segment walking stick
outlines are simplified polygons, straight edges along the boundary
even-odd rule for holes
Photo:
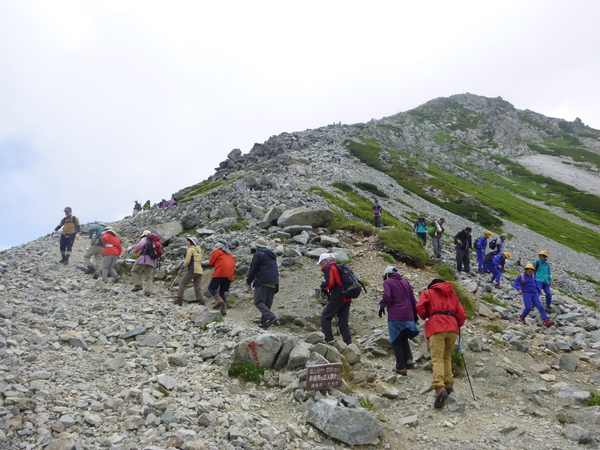
[[[173,280],[170,286],[169,285],[169,290],[173,289],[172,288],[179,276],[182,272],[181,270],[179,271],[178,272],[176,276]]]
[[[459,329],[459,334],[458,338],[459,352],[460,352],[465,370],[472,394],[474,400],[477,400],[476,399],[471,381],[467,366],[465,361],[464,354],[462,348],[461,341],[460,326]]]

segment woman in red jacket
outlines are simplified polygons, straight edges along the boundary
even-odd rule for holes
[[[102,234],[102,240],[104,247],[102,265],[102,279],[104,282],[108,282],[108,275],[113,276],[116,283],[122,279],[117,273],[114,268],[118,258],[122,252],[122,245],[120,240],[116,235],[115,231],[111,228],[107,227]]]
[[[439,279],[434,279],[429,285],[427,290],[423,291],[416,307],[419,317],[425,320],[425,329],[426,337],[429,341],[431,358],[433,365],[433,378],[432,387],[436,393],[435,408],[443,408],[444,401],[453,390],[454,381],[452,371],[451,357],[457,336],[467,317],[458,297],[453,289],[452,283]]]

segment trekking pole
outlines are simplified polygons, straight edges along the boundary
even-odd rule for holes
[[[170,287],[169,285],[169,289],[170,291],[181,273],[181,271],[178,271],[177,275],[176,276],[171,283]]]
[[[462,351],[461,338],[460,329],[459,327],[458,343],[459,347],[459,351],[461,355],[467,376],[467,377],[473,397],[473,398],[476,402],[476,399],[471,381],[471,380],[465,360],[463,350]]]

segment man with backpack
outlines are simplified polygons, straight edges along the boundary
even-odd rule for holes
[[[274,296],[278,291],[279,285],[279,277],[276,256],[271,250],[267,248],[267,241],[263,238],[259,238],[252,244],[256,249],[251,262],[246,281],[247,289],[250,292],[254,286],[254,304],[261,313],[261,318],[259,326],[264,329],[268,329],[278,318],[271,310],[273,304]]]
[[[142,207],[142,206],[136,199],[134,202],[134,206],[133,210],[132,217],[134,217],[141,211]]]
[[[470,274],[470,254],[472,250],[472,239],[471,235],[472,229],[471,227],[466,227],[461,231],[454,236],[454,240],[456,249],[456,256],[457,272],[461,272],[464,268],[464,273]]]
[[[475,246],[478,263],[478,273],[482,273],[486,270],[485,266],[485,262],[484,260],[486,255],[486,251],[488,244],[488,240],[493,234],[489,231],[485,231],[484,235],[480,237],[476,240]]]
[[[506,252],[505,251],[505,242],[507,238],[507,234],[502,233],[499,238],[492,239],[489,244],[490,249],[494,250],[497,254]]]
[[[375,203],[372,208],[374,219],[374,223],[375,227],[380,228],[381,226],[381,219],[382,209],[381,204],[380,206],[377,199],[373,202]]]
[[[158,257],[154,248],[155,246],[151,239],[152,233],[148,230],[144,230],[138,243],[128,248],[127,252],[133,251],[140,254],[131,271],[132,278],[134,285],[132,292],[140,291],[144,289],[141,282],[142,276],[145,280],[146,287],[144,293],[147,297],[151,296],[153,289],[153,278],[156,267]],[[158,238],[157,234],[152,236]]]
[[[94,278],[97,279],[101,271],[102,257],[104,246],[102,240],[102,232],[105,230],[106,224],[102,222],[89,228],[88,232],[90,241],[90,247],[84,256],[84,263],[87,267],[86,274],[95,274]],[[96,265],[94,267],[91,263],[91,257],[95,258]]]
[[[443,225],[445,222],[445,218],[441,218],[437,221],[432,222],[432,226],[428,229],[427,234],[431,237],[433,248],[433,253],[436,258],[441,258],[442,246],[441,237],[444,231]]]
[[[321,290],[328,296],[328,301],[321,315],[322,332],[324,333],[326,342],[330,344],[334,341],[331,322],[333,317],[337,317],[339,329],[344,342],[349,345],[352,341],[349,323],[349,318],[351,298],[343,297],[342,293],[343,283],[335,260],[331,254],[327,253],[321,254],[317,264],[321,266],[321,270],[324,276],[324,280],[320,286]]]
[[[65,216],[51,234],[53,234],[62,227],[63,231],[60,238],[60,247],[61,259],[59,262],[66,265],[68,264],[74,242],[78,233],[80,232],[80,223],[77,217],[73,216],[71,207],[65,207],[64,211],[66,218]]]
[[[219,239],[216,244],[215,249],[211,254],[209,261],[209,265],[214,267],[211,280],[208,287],[208,291],[215,299],[215,304],[212,309],[219,309],[222,315],[226,315],[228,306],[227,299],[227,295],[230,285],[234,278],[235,269],[236,265],[235,260],[229,249],[226,239]]]
[[[505,260],[510,259],[511,255],[509,252],[504,252],[491,257],[491,259],[487,266],[488,270],[492,273],[491,283],[495,283],[494,288],[500,288],[500,284],[501,274],[504,268]]]

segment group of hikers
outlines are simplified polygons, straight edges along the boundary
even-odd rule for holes
[[[177,199],[173,196],[170,202],[165,199],[163,199],[158,203],[151,205],[150,200],[148,200],[142,205],[137,201],[139,200],[134,200],[134,206],[132,214],[132,217],[134,217],[143,210],[148,211],[154,209],[162,209],[178,205]]]
[[[379,318],[387,312],[389,335],[396,361],[393,372],[404,377],[415,365],[409,342],[420,333],[417,325],[419,318],[425,320],[425,334],[429,341],[433,368],[432,388],[436,391],[435,408],[443,408],[445,399],[453,392],[454,383],[451,358],[457,338],[467,317],[451,282],[435,278],[421,294],[418,303],[412,287],[394,266],[387,266],[383,274],[383,296],[379,304]],[[317,260],[324,278],[319,288],[327,300],[321,315],[321,326],[325,341],[332,346],[335,342],[331,323],[335,317],[343,342],[348,345],[352,343],[349,321],[352,297],[348,293],[343,265],[338,264],[333,254],[323,252]],[[267,239],[260,237],[251,244],[252,258],[246,277],[247,291],[254,291],[254,304],[261,315],[259,327],[266,329],[279,320],[272,310],[275,295],[279,290],[279,274],[276,254],[268,248]],[[98,223],[88,229],[90,246],[84,257],[88,273],[107,282],[110,275],[116,282],[122,280],[114,267],[123,250],[122,243],[114,229],[104,223]],[[553,326],[540,300],[541,291],[545,293],[547,309],[551,306],[551,272],[546,251],[541,251],[536,262],[525,266],[524,273],[517,277],[512,286],[523,296],[525,308],[519,319],[523,324],[534,305],[539,311],[546,327]],[[163,250],[158,236],[149,230],[143,230],[137,243],[125,249],[128,254],[133,251],[138,256],[131,271],[134,292],[141,291],[148,297],[152,296],[154,272]],[[225,239],[218,239],[207,264],[214,268],[208,290],[215,300],[213,307],[226,316],[228,308],[228,292],[234,277],[236,263]],[[172,303],[182,307],[184,291],[189,283],[193,284],[195,301],[202,305],[206,305],[201,283],[203,273],[202,250],[196,237],[190,235],[186,240],[187,249],[177,277],[181,276],[177,293]],[[53,233],[64,228],[60,240],[61,263],[68,264],[74,241],[81,228],[70,207],[66,207],[64,217]],[[511,258],[509,252],[495,252],[487,267],[498,281],[505,259]],[[462,252],[471,250],[471,230],[468,226],[454,237],[457,247],[457,265],[459,260],[458,247]],[[503,251],[506,235],[501,235],[497,244]],[[491,238],[491,233],[487,230],[478,242]],[[422,233],[419,224],[424,217],[419,217],[414,232]],[[467,273],[470,268],[461,255],[461,260]],[[443,229],[444,218],[436,222]],[[96,265],[90,264],[94,256]]]

